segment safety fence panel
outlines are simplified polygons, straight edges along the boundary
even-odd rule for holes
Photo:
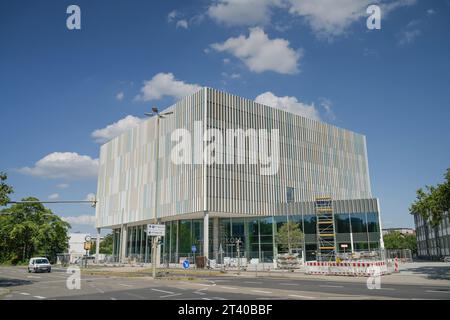
[[[307,262],[305,268],[305,274],[324,275],[332,275],[355,276],[364,276],[383,275],[388,274],[388,269],[385,261],[353,262],[328,262],[315,261],[311,262]]]

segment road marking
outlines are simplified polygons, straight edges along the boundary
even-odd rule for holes
[[[133,287],[133,285],[123,284],[119,283],[120,286],[129,287]]]
[[[34,298],[41,299],[45,299],[45,297],[41,296],[34,296]]]
[[[27,278],[36,278],[40,279],[41,277],[42,276],[38,276],[28,275]]]
[[[213,300],[210,298],[205,298],[207,297],[201,299],[205,300]]]
[[[198,285],[203,286],[207,286],[208,287],[213,285],[199,283],[195,283]]]
[[[432,290],[426,290],[426,292],[433,293],[450,293],[450,291],[446,291]]]
[[[391,288],[381,288],[377,290],[385,290],[394,291],[397,289]]]
[[[257,284],[262,284],[262,282],[248,281],[244,281],[244,283]]]
[[[293,294],[288,296],[293,297],[305,299],[314,299],[313,297],[298,295]]]
[[[116,298],[112,297],[111,296],[110,300],[115,300],[113,301],[118,300]]]
[[[28,296],[31,294],[24,292],[22,292],[19,294]]]
[[[293,283],[279,283],[280,285],[284,285],[297,286],[297,284]]]
[[[219,297],[215,297],[212,299],[223,300],[228,300],[225,298]]]
[[[273,292],[258,290],[251,290],[252,292],[261,293],[267,294],[271,294]]]
[[[124,293],[126,294],[133,297],[145,300],[147,298],[145,297],[135,294],[127,292]]]
[[[158,292],[165,293],[170,295],[171,294],[176,294],[173,292],[163,290],[155,289],[152,288],[151,290]]]
[[[233,287],[224,286],[220,286],[220,288],[232,290],[237,290],[237,288]]]
[[[343,288],[344,286],[329,285],[319,285],[319,287],[323,287],[338,288]]]
[[[159,297],[161,298],[165,298],[177,296],[182,295],[182,293],[176,293],[174,294],[167,295],[161,296]]]

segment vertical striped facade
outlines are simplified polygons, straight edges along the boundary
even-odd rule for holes
[[[347,130],[257,103],[251,100],[208,88],[203,88],[197,92],[183,99],[167,109],[175,113],[160,120],[158,162],[155,156],[156,144],[156,117],[147,119],[134,128],[101,146],[97,196],[96,223],[99,228],[112,228],[124,224],[151,223],[155,210],[159,221],[200,217],[206,212],[221,216],[271,216],[285,214],[287,202],[298,203],[312,201],[319,196],[329,196],[334,200],[365,199],[372,198],[369,177],[365,137]],[[247,158],[245,164],[174,164],[170,157],[175,142],[171,142],[171,135],[178,127],[192,131],[192,160],[198,155],[199,149],[194,146],[199,137],[194,134],[194,125],[200,121],[203,130],[216,129],[224,132],[223,149],[226,154],[226,129],[278,130],[279,134],[279,144],[280,156],[277,163],[278,171],[273,175],[262,175],[258,165],[248,163],[248,153],[244,152]]]

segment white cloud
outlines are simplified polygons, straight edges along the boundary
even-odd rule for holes
[[[224,58],[223,61],[224,64],[228,64],[230,61],[230,59],[226,58]]]
[[[427,10],[427,15],[430,16],[435,14],[437,12],[435,10],[430,8],[430,9]]]
[[[86,225],[95,226],[95,221],[96,223],[95,216],[93,215],[81,215],[79,216],[72,216],[62,217],[62,221],[63,220],[71,224],[82,225]]]
[[[119,92],[118,94],[117,92],[116,98],[118,101],[122,101],[124,97],[124,93],[123,92]]]
[[[176,79],[172,73],[158,73],[150,80],[144,82],[144,85],[141,89],[141,94],[135,97],[135,100],[147,101],[160,99],[165,96],[169,96],[174,98],[178,100],[197,91],[202,88],[196,84],[189,84],[182,81]]]
[[[241,35],[236,38],[230,38],[222,43],[215,43],[210,46],[215,50],[221,52],[228,52],[243,61],[248,68],[252,71],[258,73],[266,71],[272,71],[283,74],[294,74],[299,72],[299,60],[301,57],[301,53],[290,48],[290,44],[287,40],[279,38],[270,40],[262,28],[257,27],[251,29],[248,37]]]
[[[417,29],[412,29],[414,30],[405,30],[400,33],[399,38],[399,45],[406,45],[414,42],[417,37],[421,35],[421,31]]]
[[[178,13],[176,10],[171,11],[168,15],[168,22],[171,22],[177,17]]]
[[[176,28],[181,28],[188,29],[188,24],[187,20],[183,20],[185,19],[177,21],[176,26]]]
[[[408,23],[398,35],[399,40],[398,43],[401,46],[413,43],[416,39],[416,38],[422,34],[421,30],[419,29],[421,24],[421,20],[413,20]]]
[[[66,183],[62,183],[60,184],[59,184],[55,187],[62,189],[68,188],[70,185]]]
[[[308,24],[315,34],[320,37],[326,37],[328,38],[341,35],[345,33],[351,24],[367,16],[366,10],[369,5],[374,3],[372,0],[286,0],[290,5],[289,12],[295,16],[299,16],[305,19]],[[394,0],[392,1],[383,0],[379,1],[382,12],[382,17],[385,18],[387,14],[396,9],[403,6],[408,6],[416,3],[416,0]]]
[[[229,74],[225,72],[222,72],[222,76],[226,78],[237,79],[241,77],[241,75],[237,73],[233,73]]]
[[[286,111],[309,118],[315,120],[320,120],[319,112],[315,108],[314,104],[306,104],[300,101],[295,97],[286,96],[282,97],[275,96],[272,92],[266,92],[256,96],[255,101],[259,103]]]
[[[92,201],[96,200],[96,195],[93,193],[88,193],[85,198],[84,200],[87,201]]]
[[[55,200],[59,198],[59,194],[58,193],[54,193],[50,195],[49,194],[48,199],[53,200]]]
[[[207,13],[210,18],[219,23],[231,26],[236,25],[251,26],[264,25],[269,23],[271,18],[271,7],[282,6],[282,0],[248,0],[244,1],[240,0],[220,0],[209,6]]]
[[[207,15],[216,22],[230,26],[261,26],[268,25],[271,21],[271,17],[274,9],[288,10],[295,17],[302,17],[316,35],[320,37],[330,38],[342,35],[347,31],[351,24],[367,16],[366,10],[369,5],[373,4],[373,0],[267,0],[218,0],[211,5],[207,11]],[[392,11],[398,8],[415,4],[418,0],[381,0],[377,2],[381,6],[383,19]]]
[[[321,36],[335,36],[343,34],[348,27],[354,22],[366,15],[366,7],[370,4],[371,0],[342,0],[338,1],[334,0],[316,0],[312,1],[296,0],[287,0],[290,2],[291,6],[289,10],[292,14],[300,16],[304,18],[314,32]]]
[[[324,108],[326,117],[331,120],[335,120],[336,118],[332,108],[333,104],[330,99],[324,98],[319,98],[320,104],[323,108]]]
[[[64,179],[71,180],[97,177],[99,161],[98,159],[93,159],[86,155],[79,155],[78,153],[70,152],[55,152],[50,154],[49,154],[35,163],[34,167],[24,167],[18,170],[20,172],[24,174],[43,178]]]
[[[104,143],[114,138],[124,132],[138,125],[143,119],[129,115],[124,118],[114,123],[109,125],[104,128],[95,130],[91,133],[91,137],[94,138],[95,142],[100,143]]]

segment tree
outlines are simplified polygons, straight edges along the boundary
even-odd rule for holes
[[[100,243],[99,253],[103,254],[107,254],[111,255],[113,250],[113,234],[109,234],[104,237],[104,239]],[[91,254],[96,252],[96,241],[94,241],[92,242],[91,251],[90,249]]]
[[[426,186],[424,191],[421,187],[416,193],[418,195],[410,208],[410,213],[415,214],[419,214],[427,224],[425,224],[425,234],[427,247],[427,253],[429,256],[429,250],[428,245],[429,235],[428,224],[433,230],[435,235],[436,247],[438,251],[438,255],[441,256],[440,244],[438,240],[438,228],[441,223],[450,210],[450,168],[448,168],[444,176],[445,182],[436,186]]]
[[[411,234],[403,234],[397,231],[396,231],[383,236],[385,247],[387,249],[408,249],[412,251],[412,252],[416,252],[417,248],[416,236]]]
[[[9,194],[13,193],[13,190],[11,186],[7,185],[4,181],[8,180],[7,179],[7,175],[5,173],[1,172],[0,173],[0,206],[3,206],[7,204],[10,200],[8,196]]]
[[[16,204],[0,212],[0,252],[0,262],[9,262],[15,264],[27,261],[31,256],[42,255],[48,257],[50,261],[55,261],[58,253],[66,252],[68,245],[68,230],[71,226],[40,203],[35,202],[33,203],[22,203]],[[23,201],[40,201],[36,198],[31,197],[23,199]]]
[[[291,221],[290,222],[284,223],[278,230],[276,237],[276,243],[280,246],[281,250],[291,252],[292,249],[302,247],[304,235],[300,229],[299,224]]]

